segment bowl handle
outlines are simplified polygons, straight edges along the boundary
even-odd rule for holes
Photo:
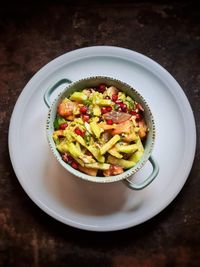
[[[47,107],[50,108],[51,104],[50,99],[51,95],[56,88],[62,84],[66,83],[68,84],[73,82],[68,79],[64,78],[64,79],[59,80],[57,83],[47,89],[44,95],[44,101]]]
[[[155,179],[159,172],[159,168],[158,164],[152,156],[150,156],[149,160],[152,165],[153,169],[151,174],[149,175],[147,179],[146,179],[140,183],[134,183],[128,179],[124,179],[123,182],[126,186],[133,190],[140,190],[146,187],[147,186]]]

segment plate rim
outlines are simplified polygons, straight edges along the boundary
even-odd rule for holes
[[[90,46],[87,47],[76,49],[59,56],[52,60],[37,71],[28,82],[22,90],[16,102],[11,116],[8,134],[8,143],[9,153],[12,165],[16,176],[19,182],[23,189],[26,193],[36,205],[46,213],[55,219],[67,225],[83,230],[104,232],[120,230],[126,229],[140,224],[145,222],[152,218],[158,214],[164,209],[174,200],[181,190],[186,182],[192,167],[194,161],[196,149],[196,126],[193,112],[189,101],[186,95],[181,87],[172,75],[164,68],[158,63],[152,59],[142,54],[132,50],[125,48],[113,46]],[[14,123],[14,118],[17,114],[18,107],[19,107],[30,90],[32,91],[31,84],[37,81],[42,75],[43,79],[50,74],[48,70],[50,68],[63,61],[65,57],[71,58],[73,63],[73,58],[80,56],[79,60],[87,57],[91,57],[90,53],[88,53],[88,56],[82,56],[80,55],[90,51],[94,53],[113,53],[113,54],[121,52],[122,56],[116,56],[120,58],[124,58],[125,54],[131,55],[132,62],[137,62],[139,60],[141,66],[141,61],[144,61],[148,63],[147,65],[152,65],[152,64],[166,75],[167,75],[168,84],[170,81],[172,85],[176,87],[176,89],[174,93],[179,95],[187,106],[187,112],[190,117],[190,126],[192,130],[192,144],[190,154],[190,160],[187,165],[187,167],[184,174],[184,178],[176,191],[171,193],[168,197],[168,201],[166,201],[161,205],[157,208],[152,211],[149,216],[147,216],[145,220],[143,219],[138,220],[136,224],[128,223],[111,227],[106,227],[102,228],[97,225],[82,224],[62,216],[57,213],[42,202],[34,196],[33,191],[26,187],[26,185],[20,177],[19,169],[18,170],[14,160],[12,138],[12,131]],[[165,83],[167,83],[161,79],[159,75],[155,75],[158,77]],[[132,58],[137,59],[136,61]],[[68,64],[70,63],[68,60]],[[65,65],[66,63],[62,64]]]

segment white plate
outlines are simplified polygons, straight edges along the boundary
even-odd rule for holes
[[[137,225],[153,217],[165,208],[176,196],[183,186],[190,172],[194,158],[196,143],[196,132],[193,114],[189,103],[181,88],[171,75],[158,64],[141,54],[122,48],[103,46],[96,46],[75,50],[59,57],[52,61],[37,72],[24,88],[15,106],[10,123],[9,134],[9,148],[12,164],[18,179],[27,194],[45,212],[56,219],[68,225],[78,228],[95,231],[109,231],[122,229]],[[114,77],[132,85],[144,96],[152,110],[155,120],[157,133],[155,147],[153,155],[160,165],[160,173],[151,185],[141,191],[132,191],[120,182],[109,184],[98,184],[84,181],[67,173],[54,158],[49,149],[46,138],[45,128],[47,109],[43,101],[43,95],[46,89],[60,79],[67,78],[73,81],[93,75],[102,75]],[[150,172],[150,164],[148,164],[135,176],[139,180]]]

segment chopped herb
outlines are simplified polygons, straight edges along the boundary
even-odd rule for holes
[[[114,110],[118,110],[120,106],[121,105],[115,104],[114,106]]]
[[[87,146],[90,145],[91,135],[87,130],[85,133],[85,134],[84,138]]]
[[[59,129],[60,125],[67,122],[64,118],[58,115],[57,115],[54,121],[54,127],[56,130]]]

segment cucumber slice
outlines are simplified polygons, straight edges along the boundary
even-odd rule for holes
[[[111,164],[120,166],[125,169],[128,169],[136,165],[136,162],[127,160],[121,159],[116,158],[110,155],[109,155],[107,159],[107,163],[108,162]]]
[[[96,163],[98,162],[95,163],[85,164],[85,167],[90,168],[99,169],[104,170],[108,170],[110,168],[110,164],[106,163]]]
[[[100,150],[101,155],[105,154],[111,147],[112,149],[112,145],[113,146],[120,140],[120,136],[119,135],[115,135],[115,136],[111,138],[108,142],[101,147]]]

